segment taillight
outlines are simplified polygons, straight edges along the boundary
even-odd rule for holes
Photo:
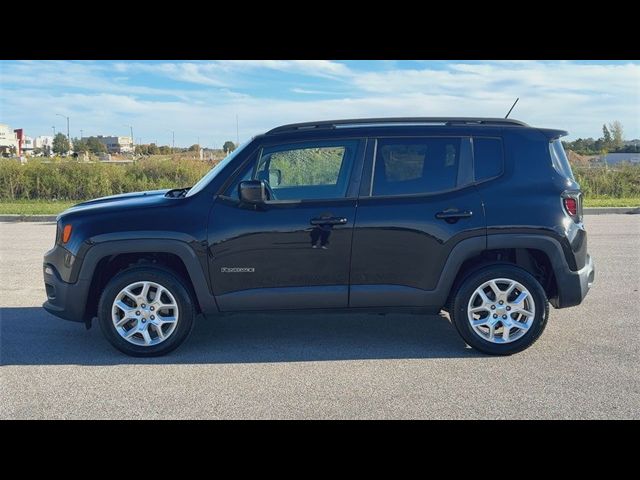
[[[573,220],[577,222],[581,221],[582,213],[582,209],[580,196],[580,192],[572,191],[565,191],[562,195],[562,203],[565,211]]]
[[[573,216],[577,216],[578,214],[578,204],[576,199],[571,197],[568,197],[563,199],[564,203],[564,206],[569,215]]]

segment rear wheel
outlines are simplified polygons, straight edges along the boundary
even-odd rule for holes
[[[193,325],[194,310],[191,297],[178,278],[168,271],[150,267],[138,267],[123,272],[115,276],[107,285],[102,294],[98,309],[98,317],[102,332],[110,343],[121,351],[129,355],[142,357],[163,355],[177,348],[188,337]]]
[[[509,265],[497,265],[483,268],[469,275],[459,286],[455,294],[449,312],[454,325],[467,344],[480,351],[494,355],[508,355],[519,352],[527,348],[537,340],[546,327],[549,307],[545,292],[537,280],[523,269]]]

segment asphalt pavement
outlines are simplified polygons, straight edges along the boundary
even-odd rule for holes
[[[580,307],[551,311],[549,325],[540,339],[528,350],[510,357],[489,357],[467,348],[445,316],[343,314],[329,315],[237,315],[198,323],[189,339],[178,350],[160,359],[138,359],[125,356],[107,344],[97,326],[87,332],[84,326],[55,318],[40,308],[45,296],[41,270],[42,254],[52,246],[56,225],[43,223],[0,223],[0,418],[99,419],[342,418],[428,418],[535,419],[640,418],[640,215],[602,215],[586,217],[590,250],[596,265],[596,284]]]

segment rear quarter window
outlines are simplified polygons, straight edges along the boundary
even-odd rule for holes
[[[475,181],[481,181],[499,176],[503,170],[503,160],[504,156],[502,139],[498,138],[489,138],[473,137],[473,144]]]
[[[563,176],[575,181],[570,164],[561,142],[559,139],[557,139],[550,142],[549,147],[553,166],[556,171]]]

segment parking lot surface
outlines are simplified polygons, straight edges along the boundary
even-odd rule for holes
[[[237,315],[198,323],[191,336],[178,350],[165,357],[153,359],[132,359],[111,348],[96,326],[87,332],[83,325],[57,319],[40,308],[45,296],[41,270],[43,253],[53,245],[55,224],[0,223],[0,418],[216,419],[221,418],[479,418],[483,419],[534,418],[640,418],[640,215],[602,215],[586,217],[590,250],[596,265],[596,284],[580,307],[551,311],[549,325],[539,341],[526,351],[511,357],[488,357],[467,348],[445,316],[341,314],[331,315]]]

